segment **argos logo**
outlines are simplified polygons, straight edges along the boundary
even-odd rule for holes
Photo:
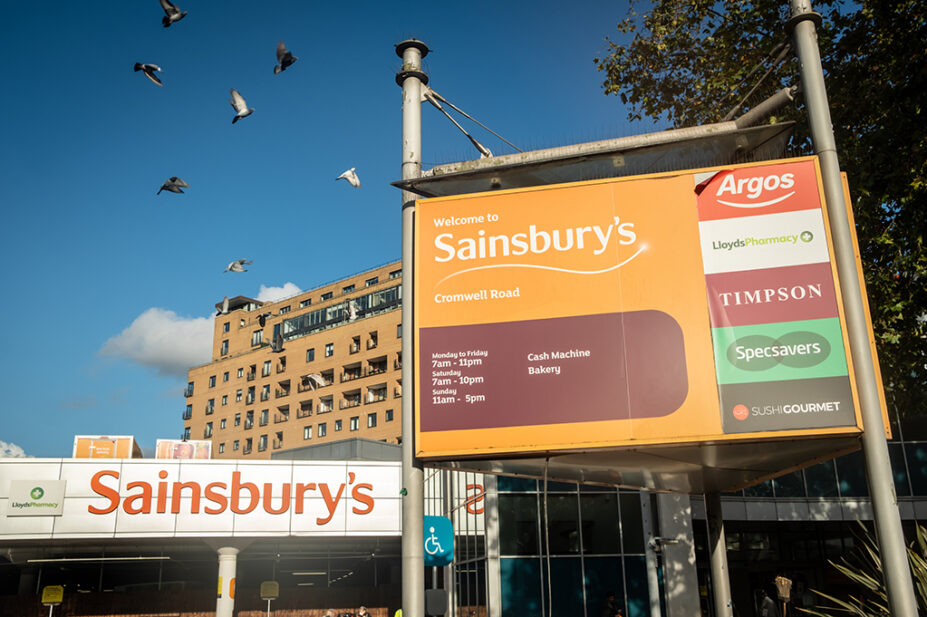
[[[759,176],[743,178],[735,178],[734,173],[725,175],[717,190],[716,195],[718,203],[737,208],[760,208],[780,203],[795,194],[794,190],[763,201],[751,201],[761,198],[764,193],[793,189],[795,185],[795,175],[791,173],[785,173],[778,175]],[[721,199],[724,195],[728,200]]]

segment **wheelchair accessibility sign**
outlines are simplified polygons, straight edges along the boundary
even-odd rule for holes
[[[445,566],[451,564],[454,555],[453,544],[454,537],[452,523],[449,518],[437,516],[424,516],[424,566]]]

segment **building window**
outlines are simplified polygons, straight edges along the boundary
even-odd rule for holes
[[[211,388],[215,387],[216,383],[216,376],[214,375],[209,377],[209,387]]]
[[[230,330],[230,322],[225,322],[223,325],[223,333],[228,333]]]
[[[242,378],[244,374],[244,370],[243,368],[239,368],[237,372],[237,376],[238,378]]]
[[[252,450],[252,438],[246,438],[243,450],[243,454],[250,454]]]
[[[256,346],[261,345],[263,341],[263,330],[257,330],[252,332],[251,345]]]
[[[262,388],[260,399],[261,401],[265,401],[269,400],[270,396],[270,384],[264,384]]]
[[[229,344],[228,340],[223,340],[221,344],[221,346],[220,355],[224,355],[228,354],[229,350]]]
[[[212,414],[214,410],[214,399],[210,398],[207,402],[205,412],[208,416],[208,414]]]
[[[185,408],[185,410],[182,417],[184,420],[188,420],[192,418],[192,404],[187,404]]]
[[[204,431],[204,436],[203,434],[204,439],[210,438],[212,436],[213,432],[213,423],[211,422],[207,422]]]
[[[315,357],[315,352],[314,348],[308,348],[306,354],[306,363],[314,361]]]
[[[234,417],[234,426],[240,426],[241,422],[241,415],[240,413],[236,413]]]
[[[227,425],[227,419],[222,419],[220,422],[220,429],[226,429]]]
[[[279,314],[285,314],[289,312],[290,312],[291,308],[290,306],[284,306],[286,307],[281,307],[279,310]]]
[[[327,432],[327,423],[320,423],[318,426],[317,434],[319,438],[326,436]]]
[[[191,431],[190,427],[185,427],[182,439],[184,440],[188,440],[190,439]]]
[[[253,386],[248,387],[248,392],[246,398],[246,405],[249,405],[253,403],[255,399],[255,387]]]
[[[304,427],[304,432],[303,436],[304,440],[308,440],[312,438],[312,425],[308,425]]]
[[[236,402],[241,402],[242,398],[243,391],[241,389],[237,389],[239,390],[236,390]]]
[[[327,343],[325,346],[325,357],[331,357],[333,354],[333,343]]]
[[[234,440],[232,446],[233,451],[238,451],[240,443],[239,440]]]
[[[228,382],[229,380],[229,372],[227,371],[223,373],[223,382]]]
[[[393,279],[401,277],[402,273],[402,272],[403,271],[400,269],[392,271],[389,274],[389,279]]]
[[[223,442],[224,443],[220,443],[218,449],[219,454],[223,454],[225,450],[225,443]]]
[[[262,376],[266,377],[270,375],[271,373],[271,367],[272,361],[268,360],[264,362],[264,363],[262,371]]]
[[[226,406],[228,402],[228,395],[223,395],[221,400],[221,404],[222,406]]]
[[[377,426],[377,413],[369,413],[367,416],[367,428],[373,428]]]
[[[269,418],[269,410],[267,409],[263,409],[262,411],[261,409],[260,420],[260,426],[264,426],[268,424]]]
[[[393,411],[392,409],[388,409],[386,410],[385,411],[385,422],[389,422],[393,421]]]
[[[400,323],[401,324],[397,324],[397,331],[396,337],[398,338],[402,338],[402,324]]]
[[[357,431],[359,428],[359,416],[355,416],[350,418],[349,425],[349,430],[352,431]]]
[[[184,391],[184,395],[185,397],[189,397],[193,395],[194,391],[194,383],[192,382],[188,382],[187,386]]]
[[[323,301],[329,300],[333,297],[333,293],[331,292],[327,292],[321,295],[321,301],[325,302]]]
[[[266,450],[267,446],[267,435],[265,434],[260,436],[258,446],[258,452]]]
[[[311,305],[311,297],[310,299],[306,299],[300,302],[299,307],[302,308],[306,307]]]
[[[277,431],[274,438],[273,447],[274,449],[278,449],[282,448],[283,444],[283,431]]]
[[[335,421],[334,425],[334,429],[337,433],[338,432],[342,430],[342,419],[341,421],[340,419]]]
[[[354,291],[355,287],[352,283],[351,285],[344,286],[342,289],[342,295],[350,293]]]
[[[375,285],[379,282],[377,277],[373,277],[371,278],[366,280],[365,282],[365,286],[368,287]]]
[[[250,429],[253,427],[254,417],[254,411],[249,409],[246,414],[244,429]]]

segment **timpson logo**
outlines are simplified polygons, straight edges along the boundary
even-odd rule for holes
[[[513,234],[488,234],[484,228],[467,235],[449,231],[441,233],[434,237],[433,245],[436,250],[433,259],[438,263],[461,262],[465,264],[499,258],[540,256],[545,254],[581,251],[599,256],[618,247],[637,247],[636,252],[616,264],[593,271],[574,270],[532,263],[511,263],[474,266],[454,273],[442,279],[439,283],[456,275],[476,270],[505,267],[542,269],[575,274],[599,274],[620,268],[638,256],[647,247],[639,242],[634,222],[622,221],[617,215],[606,225],[599,224],[556,229],[540,229],[532,223],[527,229]],[[461,217],[446,217],[432,219],[436,227],[451,227],[495,222],[499,217],[488,218],[484,215]]]
[[[267,482],[260,484],[242,480],[242,472],[234,471],[229,482],[215,481],[204,485],[199,482],[165,482],[168,472],[162,469],[158,474],[159,482],[133,481],[126,484],[127,494],[121,496],[116,488],[106,485],[106,479],[119,481],[120,473],[114,470],[101,470],[91,478],[91,491],[108,501],[102,506],[89,505],[87,510],[90,514],[105,515],[120,509],[130,515],[178,513],[200,514],[217,515],[229,510],[236,514],[247,514],[258,509],[269,514],[286,514],[291,507],[291,497],[295,498],[292,505],[294,514],[305,514],[305,498],[322,498],[327,515],[316,518],[316,524],[323,525],[329,523],[342,500],[351,507],[351,512],[358,515],[371,514],[375,505],[374,497],[368,493],[374,489],[372,483],[356,482],[356,473],[348,472],[348,482],[335,485],[312,482],[287,482],[277,485]],[[273,506],[275,499],[279,505]]]
[[[781,203],[795,194],[795,190],[789,190],[795,187],[795,177],[793,173],[774,174],[770,175],[741,178],[735,178],[734,174],[728,172],[719,184],[715,196],[717,202],[730,207],[751,209],[765,207]],[[789,192],[777,195],[773,194],[783,191]]]

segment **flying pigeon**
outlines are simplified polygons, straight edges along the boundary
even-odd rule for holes
[[[168,0],[160,0],[161,6],[165,13],[165,17],[162,18],[162,23],[165,28],[169,27],[173,23],[177,22],[187,15],[187,11],[182,11],[176,6]]]
[[[283,344],[283,339],[282,335],[278,332],[271,342],[270,345],[271,351],[274,353],[279,353],[284,351]]]
[[[298,57],[292,55],[286,47],[283,41],[279,41],[276,51],[276,56],[279,64],[274,66],[274,75],[278,74],[286,69],[298,60]]]
[[[359,308],[356,301],[352,299],[349,301],[348,306],[349,321],[353,321],[357,319],[358,313]]]
[[[270,312],[264,312],[266,313],[259,314],[258,317],[259,324],[262,328],[266,325],[266,321],[267,317],[271,316],[273,314]]]
[[[336,178],[336,180],[340,179],[344,179],[348,181],[352,186],[356,188],[360,188],[361,183],[355,171],[356,168],[352,168],[346,171]]]
[[[161,191],[166,190],[175,193],[183,193],[182,188],[189,188],[190,185],[178,177],[173,176],[163,183],[157,194],[160,194]]]
[[[229,299],[226,295],[221,302],[221,308],[218,308],[217,316],[227,314],[229,309]]]
[[[244,272],[248,271],[244,268],[244,265],[251,265],[252,261],[244,259],[240,259],[230,263],[224,271],[225,272]]]
[[[159,86],[163,85],[161,81],[155,73],[162,70],[159,66],[152,64],[135,63],[134,68],[134,72],[142,71],[148,79]]]
[[[234,89],[230,89],[232,99],[229,101],[236,113],[236,115],[232,121],[233,124],[239,120],[252,114],[254,110],[253,108],[248,108],[245,100],[238,91]]]
[[[305,385],[309,385],[314,391],[318,385],[318,387],[323,387],[328,385],[319,373],[312,373],[312,374],[308,374],[302,377],[302,383]]]

